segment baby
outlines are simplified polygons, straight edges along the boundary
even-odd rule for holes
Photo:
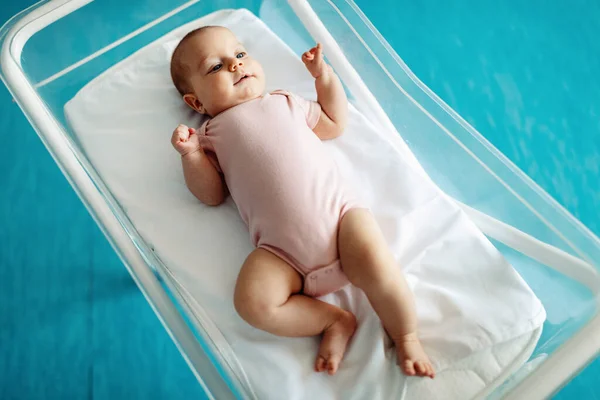
[[[232,32],[223,27],[212,26],[198,29],[187,34],[174,51],[171,62],[171,76],[176,87],[189,107],[211,118],[198,130],[181,125],[172,134],[172,144],[181,155],[185,180],[190,191],[203,203],[214,206],[221,204],[230,193],[249,229],[255,249],[243,263],[235,288],[234,305],[240,316],[255,327],[279,336],[298,337],[321,335],[322,339],[315,364],[315,370],[335,374],[357,325],[354,314],[315,298],[335,291],[350,283],[363,290],[396,346],[398,362],[405,374],[434,377],[434,370],[417,337],[417,323],[412,295],[372,214],[360,204],[345,185],[335,162],[321,142],[342,135],[347,119],[347,100],[340,80],[324,61],[320,44],[303,54],[302,60],[315,81],[318,102],[308,101],[284,90],[265,94],[265,78],[261,64],[250,56]]]

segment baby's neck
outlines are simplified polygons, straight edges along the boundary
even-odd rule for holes
[[[249,98],[242,101],[234,105],[222,110],[219,112],[213,115],[208,114],[209,118],[213,118],[235,108],[251,101],[264,97],[264,93],[255,97]]]

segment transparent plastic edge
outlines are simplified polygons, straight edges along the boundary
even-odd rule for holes
[[[92,0],[56,0],[47,2],[41,2],[12,18],[1,28],[0,35],[2,39],[0,53],[0,76],[15,100],[24,111],[27,118],[42,140],[51,155],[98,225],[122,261],[159,320],[173,341],[205,392],[209,399],[230,399],[238,398],[217,370],[176,308],[116,215],[75,155],[66,139],[66,133],[54,118],[24,74],[15,58],[15,54],[20,56],[22,49],[33,34],[60,18],[88,3]],[[237,393],[244,393],[239,387]]]
[[[533,399],[545,399],[549,398],[560,389],[596,357],[600,352],[600,313],[596,313],[592,319],[571,338],[560,347],[517,385],[506,393],[504,398],[510,400]]]
[[[527,176],[478,132],[465,121],[420,81],[416,77],[369,21],[359,8],[350,0],[342,0],[348,4],[378,41],[407,76],[415,83],[419,83],[418,88],[436,102],[436,105],[441,107],[443,111],[459,123],[461,128],[465,130],[479,142],[483,145],[485,150],[501,162],[515,176],[519,178],[522,182],[545,202],[565,218],[565,220],[575,227],[600,250],[600,240],[579,221],[570,214]],[[397,89],[403,93],[413,104],[484,169],[499,183],[533,214],[550,230],[572,248],[574,252],[589,263],[594,264],[589,256],[584,252],[569,239],[516,190],[512,187],[481,159],[453,133],[443,124],[429,112],[428,108],[420,103],[399,84],[384,64],[348,20],[344,14],[332,0],[325,0],[338,14],[373,58]],[[372,98],[366,98],[367,102],[377,101]]]
[[[593,241],[598,248],[600,248],[600,239],[587,227],[552,197],[500,151],[478,131],[472,126],[461,116],[447,104],[424,83],[416,76],[360,9],[352,0],[342,0],[349,5],[377,40],[414,84],[474,138],[516,176],[517,176],[533,191],[541,198],[550,205],[565,218],[583,234]],[[331,4],[331,0],[326,0]]]
[[[94,0],[42,0],[9,20],[10,23],[14,23],[13,27],[7,31],[5,40],[10,42],[10,51],[16,64],[21,68],[21,53],[26,43],[34,34],[61,18],[92,2]],[[4,25],[8,27],[8,23]],[[4,35],[0,34],[0,37]]]
[[[218,352],[222,359],[229,367],[247,391],[250,398],[254,399],[258,398],[247,375],[235,353],[227,350],[231,348],[223,334],[210,318],[204,308],[196,300],[174,274],[159,259],[159,262],[162,267],[161,272],[166,277],[165,281],[169,286],[176,297],[178,302],[186,311],[190,315],[194,316],[191,321],[199,332],[204,332],[207,340],[208,339],[215,345]]]
[[[82,59],[74,63],[52,75],[35,84],[34,88],[40,88],[65,75],[75,69],[91,61],[105,53],[150,29],[165,20],[192,6],[201,0],[191,0],[177,7],[137,29]],[[94,0],[82,0],[90,2]]]
[[[593,295],[598,295],[600,288],[600,275],[594,267],[586,262],[556,247],[547,244],[527,234],[512,226],[502,222],[465,204],[458,201],[454,200],[477,226],[483,232],[488,236],[539,262],[545,266],[549,267],[564,275],[581,283],[589,289]]]

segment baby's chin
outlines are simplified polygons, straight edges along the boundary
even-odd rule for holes
[[[245,99],[254,97],[258,97],[264,93],[264,85],[258,78],[252,77],[247,80],[238,84],[237,89],[239,91],[240,97]]]
[[[248,87],[239,88],[241,89],[239,93],[238,100],[244,101],[250,99],[260,96],[262,92],[261,88],[248,86]]]
[[[258,82],[251,84],[249,82],[243,86],[237,88],[236,99],[236,103],[239,104],[259,97],[263,95],[264,91],[264,86]]]

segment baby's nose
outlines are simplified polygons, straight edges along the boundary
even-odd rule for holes
[[[229,68],[230,72],[235,72],[239,67],[243,66],[243,64],[242,60],[238,59],[235,59],[230,63]]]

